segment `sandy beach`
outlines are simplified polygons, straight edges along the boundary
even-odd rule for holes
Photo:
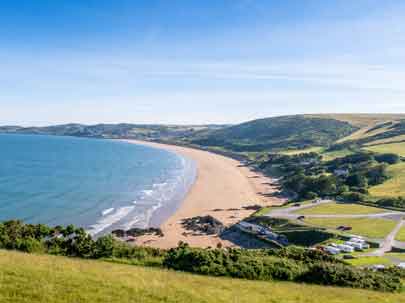
[[[193,234],[183,228],[180,223],[182,219],[197,216],[210,215],[218,219],[227,226],[235,223],[254,212],[241,207],[257,204],[262,205],[273,205],[283,203],[282,199],[268,195],[277,191],[271,179],[252,171],[236,160],[216,154],[201,150],[157,143],[132,140],[125,140],[131,143],[145,145],[174,152],[194,160],[197,166],[197,178],[185,199],[174,214],[160,226],[165,237],[146,236],[138,237],[136,244],[164,248],[176,247],[179,241],[188,242],[191,246],[206,247],[215,247],[219,242],[224,246],[235,246],[228,241],[220,239],[216,236],[198,235]]]

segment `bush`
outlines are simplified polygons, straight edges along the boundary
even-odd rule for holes
[[[385,291],[397,291],[401,290],[402,286],[401,280],[399,276],[391,273],[385,274],[381,272],[374,272],[369,270],[365,270],[341,264],[321,263],[314,263],[305,274],[300,277],[300,281],[325,285],[345,286]]]
[[[305,199],[312,200],[310,199],[315,199],[319,196],[314,192],[310,191],[311,192],[307,192],[305,195]]]
[[[364,194],[356,192],[344,192],[346,193],[342,193],[339,197],[341,198],[341,200],[348,202],[361,202],[365,201],[366,197]]]
[[[376,154],[374,157],[377,162],[390,164],[391,165],[400,162],[400,156],[396,154],[392,153],[387,153],[383,154]]]
[[[191,248],[183,244],[176,248],[169,250],[162,264],[171,269],[186,271],[200,274],[218,276],[225,276],[255,280],[272,280],[295,281],[327,285],[344,286],[389,291],[398,291],[401,287],[400,274],[395,272],[376,272],[355,268],[331,256],[319,251],[295,247],[289,247],[278,250],[274,249],[266,250],[253,250],[233,249],[227,250]]]
[[[405,208],[405,199],[401,197],[397,197],[399,198],[384,198],[377,201],[376,204],[380,206],[391,207],[401,208]]]

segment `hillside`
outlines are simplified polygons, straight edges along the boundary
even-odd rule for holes
[[[208,277],[168,271],[159,269],[148,268],[95,261],[91,261],[43,255],[33,255],[0,250],[0,302],[12,302],[17,303],[24,302],[41,303],[50,302],[54,303],[73,302],[141,302],[145,303],[164,302],[258,302],[298,303],[300,302],[313,303],[323,302],[336,303],[354,302],[358,303],[389,302],[403,302],[403,294],[396,294],[359,290],[317,286],[284,282],[257,282],[234,279]]]
[[[119,138],[164,141],[162,142],[196,146],[218,150],[237,152],[250,152],[299,150],[317,147],[327,148],[334,145],[335,149],[343,149],[353,145],[360,147],[405,141],[405,114],[315,114],[311,115],[298,115],[274,117],[254,120],[235,125],[176,125],[130,124],[125,123],[119,124],[98,124],[94,125],[68,124],[43,127],[30,127],[8,126],[0,127],[0,133],[60,135],[99,138]]]
[[[327,146],[339,139],[349,135],[359,128],[352,125],[347,122],[335,120],[335,119],[319,117],[309,117],[300,115],[260,119],[209,132],[206,137],[192,140],[192,143],[205,146],[218,146],[229,150],[241,152],[244,151],[258,151],[287,149],[301,149],[316,146]]]
[[[405,140],[405,114],[324,114],[320,115],[308,115],[311,117],[326,117],[344,122],[347,122],[359,129],[346,137],[339,139],[336,143],[343,145],[347,145],[354,144],[358,146],[365,146],[389,143],[397,142],[401,142]]]

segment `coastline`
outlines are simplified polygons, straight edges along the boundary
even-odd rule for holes
[[[135,244],[164,248],[176,247],[179,241],[186,242],[192,246],[205,247],[214,247],[219,243],[226,247],[235,245],[229,241],[220,239],[216,236],[208,235],[195,235],[184,229],[180,223],[183,219],[198,216],[210,215],[217,219],[227,226],[231,225],[250,215],[255,210],[246,210],[241,207],[252,205],[270,206],[282,203],[285,200],[269,195],[277,191],[271,179],[244,166],[238,161],[224,156],[201,150],[192,148],[138,140],[124,140],[125,142],[167,150],[194,161],[197,169],[197,175],[194,182],[182,202],[178,204],[176,210],[160,225],[165,237],[149,236],[143,236],[138,238]]]

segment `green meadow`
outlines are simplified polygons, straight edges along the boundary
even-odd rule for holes
[[[386,212],[386,210],[384,209],[356,204],[340,203],[342,204],[336,203],[329,203],[327,204],[323,204],[309,208],[300,210],[294,213],[305,215],[312,215],[333,214],[337,215],[342,214],[373,214]]]
[[[0,302],[27,303],[82,303],[103,303],[118,302],[122,303],[137,302],[147,303],[164,302],[191,302],[195,303],[204,302],[238,302],[309,303],[352,303],[394,303],[405,302],[403,293],[395,294],[345,288],[327,287],[286,282],[265,282],[201,276],[152,268],[134,266],[45,255],[36,255],[5,251],[0,251]]]
[[[384,219],[356,218],[308,218],[303,221],[312,225],[333,229],[337,229],[335,228],[342,225],[352,227],[351,234],[355,234],[372,238],[382,238],[389,234],[395,226],[397,222],[393,220]]]

